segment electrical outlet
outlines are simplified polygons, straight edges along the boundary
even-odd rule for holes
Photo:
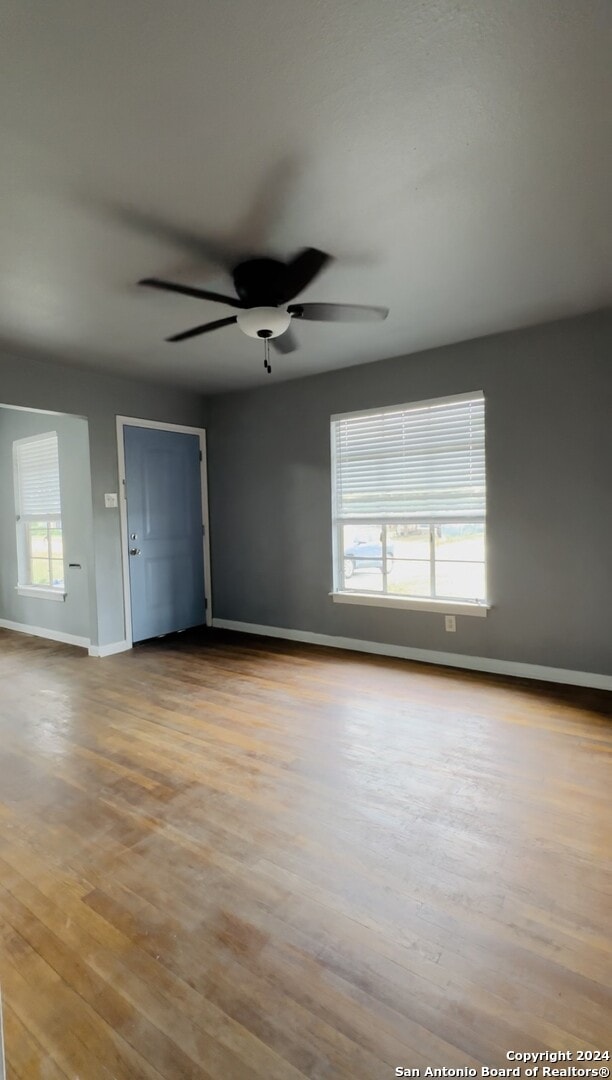
[[[445,615],[445,630],[448,632],[456,632],[456,615]]]
[[[118,498],[117,493],[105,493],[104,500],[105,508],[118,508]]]

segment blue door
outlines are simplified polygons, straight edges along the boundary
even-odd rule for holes
[[[200,448],[198,435],[125,425],[124,435],[130,591],[133,642],[204,624],[205,608]]]

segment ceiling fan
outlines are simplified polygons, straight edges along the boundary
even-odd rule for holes
[[[384,320],[389,309],[373,306],[319,303],[290,303],[312,282],[331,259],[329,255],[314,248],[305,248],[288,262],[268,257],[258,257],[242,261],[230,271],[237,296],[228,296],[207,290],[152,278],[142,279],[138,284],[224,304],[239,310],[237,314],[196,326],[167,338],[168,342],[178,342],[234,324],[250,337],[270,340],[276,351],[287,354],[299,347],[289,327],[293,319],[327,322],[343,322]],[[266,349],[265,367],[270,371],[268,354]]]

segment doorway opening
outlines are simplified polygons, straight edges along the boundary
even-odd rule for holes
[[[1,404],[0,412],[0,627],[89,649],[97,628],[94,552],[94,533],[88,420],[80,416],[7,404]]]

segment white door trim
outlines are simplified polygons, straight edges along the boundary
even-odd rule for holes
[[[119,500],[124,608],[125,638],[128,649],[132,647],[131,596],[130,592],[125,465],[124,438],[124,426],[131,426],[197,435],[199,439],[201,458],[200,470],[203,523],[204,527],[203,544],[206,611],[206,626],[212,626],[212,596],[211,577],[207,461],[206,434],[205,429],[118,415],[116,419],[119,474]]]

